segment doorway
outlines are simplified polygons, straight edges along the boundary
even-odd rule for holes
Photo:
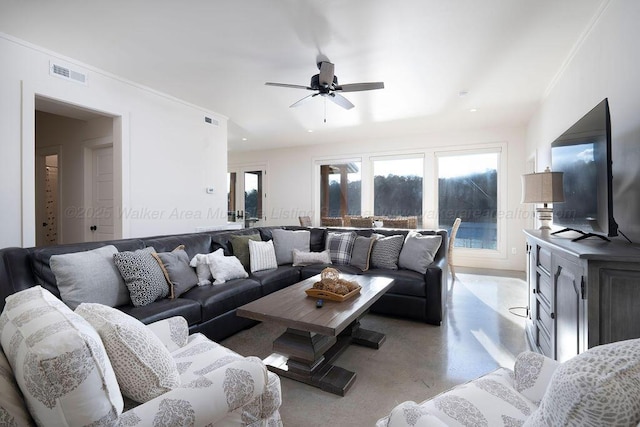
[[[36,151],[36,166],[35,170],[36,174],[35,188],[36,202],[36,246],[43,246],[54,245],[60,243],[59,236],[58,222],[59,216],[59,200],[60,196],[59,179],[60,174],[59,167],[59,147],[50,147],[45,149],[40,149]]]
[[[254,167],[243,167],[235,168],[228,173],[228,221],[242,223],[245,228],[260,226],[266,225],[265,205],[266,199],[265,184],[266,170],[266,166],[258,166]]]

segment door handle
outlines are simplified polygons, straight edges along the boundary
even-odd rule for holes
[[[95,231],[97,230],[97,226],[95,225],[91,226],[90,229],[91,231]]]

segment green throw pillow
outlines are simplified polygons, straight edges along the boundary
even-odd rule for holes
[[[260,234],[256,234],[242,235],[237,235],[231,236],[230,240],[232,247],[233,251],[233,255],[237,257],[247,272],[251,271],[250,270],[250,263],[249,240],[260,241],[262,240]]]

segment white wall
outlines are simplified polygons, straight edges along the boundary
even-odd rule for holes
[[[113,117],[114,154],[117,159],[114,167],[118,177],[115,191],[122,199],[121,233],[123,237],[195,231],[198,226],[226,224],[227,118],[125,80],[30,44],[0,33],[0,154],[0,192],[4,206],[0,211],[0,246],[29,246],[35,243],[34,186],[34,138],[35,96],[41,96],[88,108]],[[49,60],[61,62],[87,74],[88,85],[77,84],[49,75]],[[205,115],[219,122],[219,127],[204,122]],[[216,190],[213,195],[205,193],[206,186]]]
[[[298,224],[298,215],[313,215],[314,204],[313,195],[313,166],[316,159],[339,157],[363,158],[400,151],[408,153],[424,153],[427,172],[425,179],[427,206],[436,206],[435,191],[437,180],[434,174],[435,166],[434,153],[440,151],[453,151],[468,148],[477,148],[501,146],[505,148],[506,161],[509,165],[507,175],[503,180],[506,191],[505,212],[506,219],[503,234],[503,251],[500,255],[484,256],[474,255],[474,251],[456,251],[456,265],[515,270],[525,270],[525,242],[522,229],[527,227],[527,207],[520,204],[521,192],[520,176],[523,172],[525,163],[525,128],[500,128],[458,132],[454,131],[423,135],[399,136],[393,140],[346,141],[342,144],[305,146],[261,151],[237,151],[229,153],[229,167],[255,163],[267,163],[267,206],[266,213],[268,225],[287,225]],[[436,227],[435,220],[429,224],[424,227]],[[512,254],[512,248],[516,248],[516,254]]]
[[[579,46],[574,55],[531,121],[527,131],[527,155],[538,155],[538,171],[550,164],[550,143],[604,98],[609,98],[612,132],[614,215],[621,230],[634,241],[640,241],[640,86],[640,49],[637,44],[640,39],[640,1],[611,0]]]

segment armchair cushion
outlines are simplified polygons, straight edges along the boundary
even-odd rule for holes
[[[188,341],[189,335],[188,323],[184,317],[180,316],[175,316],[170,318],[154,322],[150,324],[146,325],[160,340],[170,352],[174,351],[185,346]]]
[[[98,331],[114,369],[122,394],[137,402],[145,402],[172,390],[180,385],[180,376],[175,362],[167,348],[154,333],[138,320],[116,309],[104,305],[83,303],[76,309],[77,313],[83,317]]]
[[[3,351],[0,350],[0,425],[5,426],[30,426],[35,425],[28,411],[22,394],[16,382],[10,365]]]
[[[6,305],[0,317],[0,340],[17,382],[28,405],[31,415],[38,424],[52,426],[88,425],[113,425],[123,409],[123,400],[115,374],[99,335],[84,319],[70,310],[64,303],[40,286],[36,286],[11,295],[6,298]]]
[[[530,400],[538,405],[542,399],[554,372],[560,363],[541,354],[529,351],[526,351],[519,354],[516,358],[514,366],[514,384],[517,391]]]

